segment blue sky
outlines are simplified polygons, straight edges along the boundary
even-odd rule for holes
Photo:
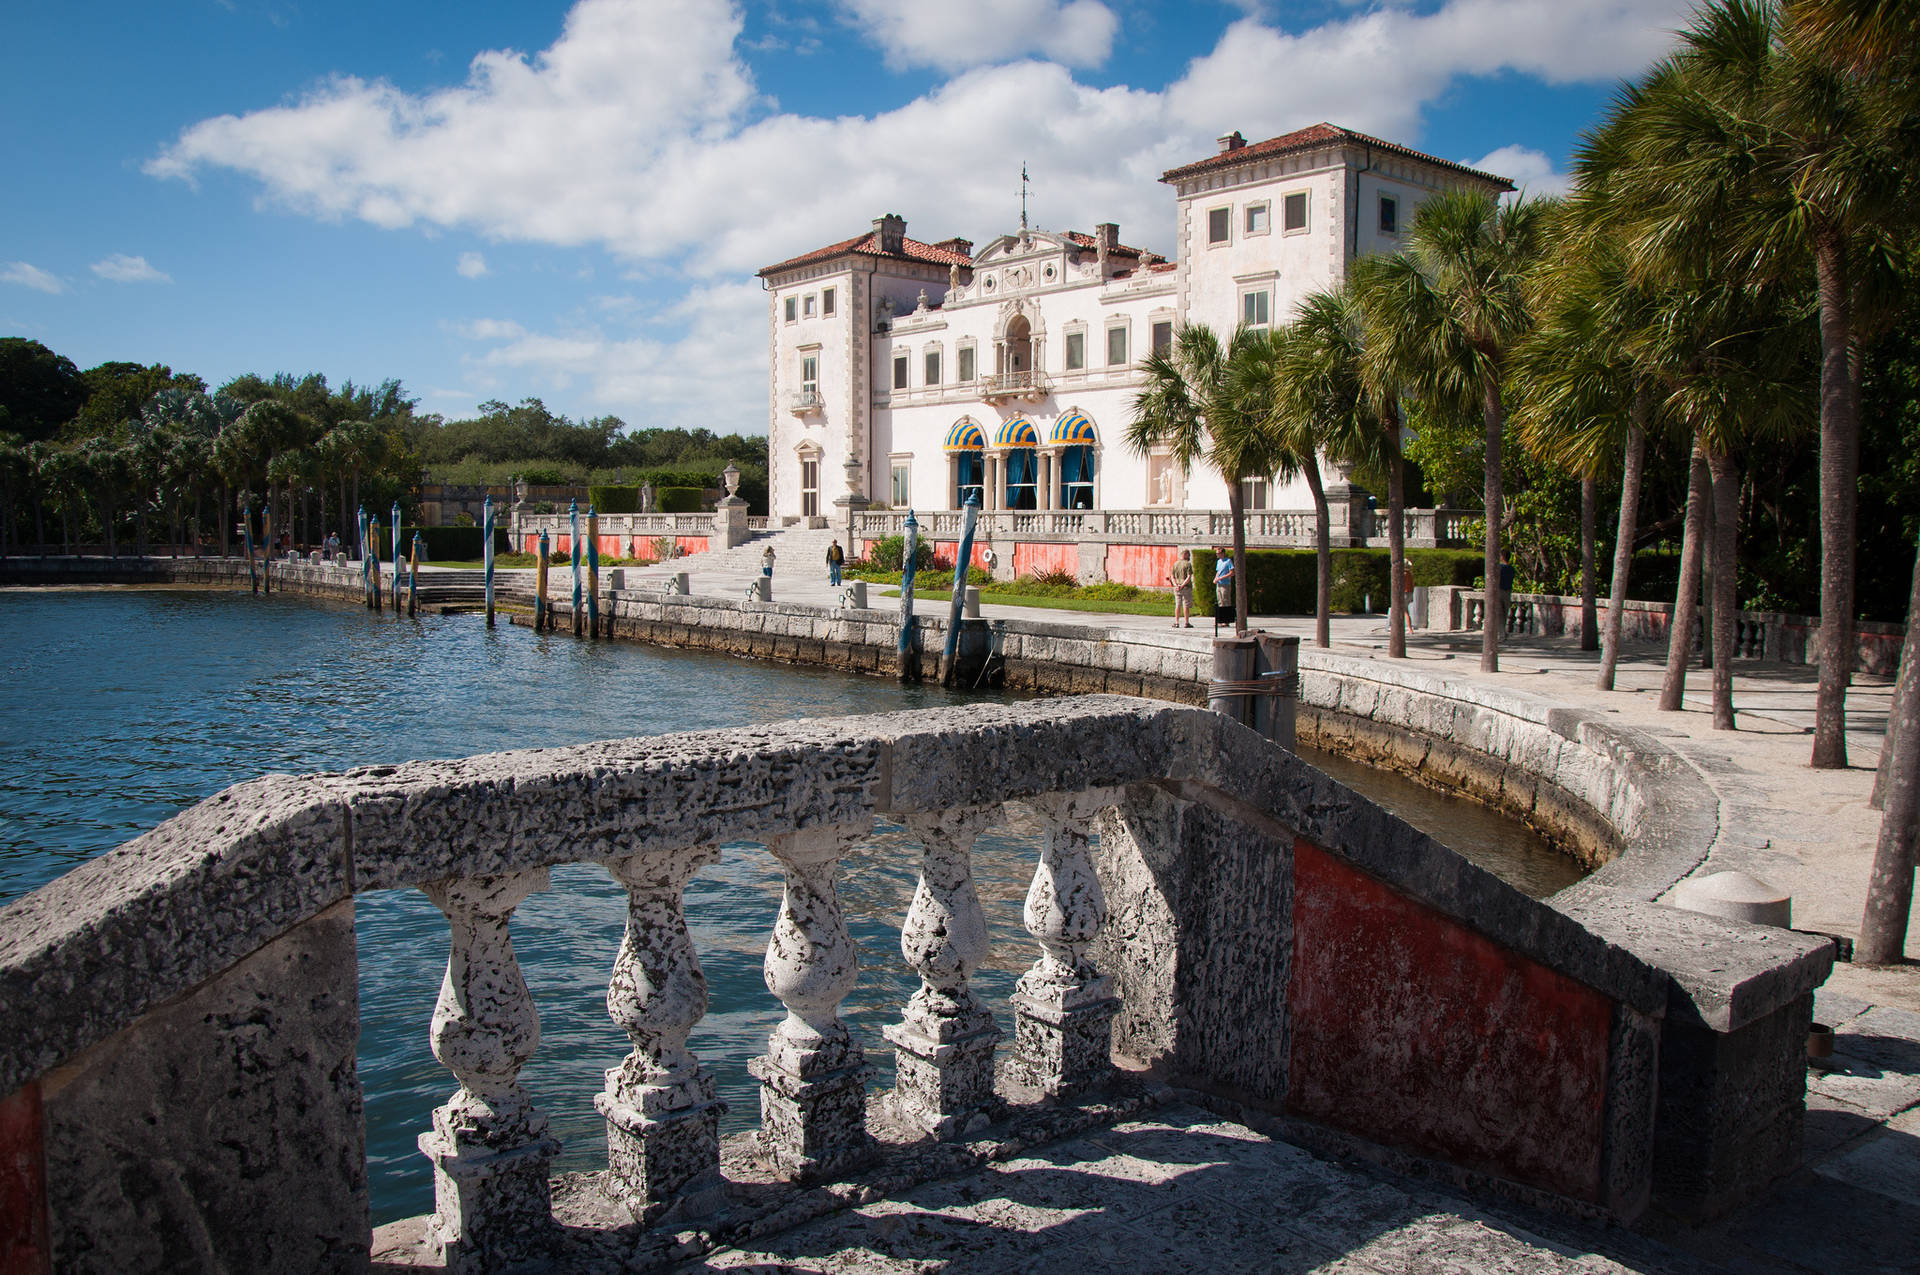
[[[323,372],[331,381],[400,378],[425,411],[466,415],[483,399],[537,396],[570,415],[764,433],[765,308],[754,269],[862,230],[881,211],[905,214],[913,237],[988,239],[1017,222],[1019,166],[1030,166],[1036,224],[1067,229],[1115,219],[1127,241],[1169,251],[1173,204],[1158,172],[1211,152],[1213,136],[1238,128],[1252,141],[1325,119],[1556,190],[1571,147],[1617,85],[1661,55],[1689,8],[1685,0],[1320,0],[1178,5],[1119,0],[643,0],[515,1],[79,0],[13,8],[0,52],[0,160],[10,180],[0,207],[0,334],[34,337],[86,367],[110,358],[167,363],[218,383],[242,372]]]

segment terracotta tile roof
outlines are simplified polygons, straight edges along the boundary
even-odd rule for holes
[[[1255,160],[1313,148],[1340,141],[1350,142],[1416,160],[1492,183],[1506,190],[1514,190],[1514,184],[1508,179],[1351,130],[1322,122],[1299,130],[1260,142],[1252,143],[1164,172],[1160,181],[1169,183],[1207,172],[1233,167]]]
[[[1147,250],[1120,244],[1109,250],[1109,256],[1129,256],[1141,259],[1146,263],[1162,262],[1167,259],[1163,255]],[[1064,232],[1065,238],[1088,250],[1097,250],[1098,242],[1095,236],[1077,231]]]
[[[972,265],[969,254],[907,238],[903,238],[903,251],[897,254],[882,252],[876,231],[869,232],[766,267],[757,272],[760,277],[795,267],[848,254],[882,257],[898,260],[911,260],[946,265]]]

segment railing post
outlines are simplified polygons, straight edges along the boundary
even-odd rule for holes
[[[501,875],[446,879],[419,887],[449,919],[451,941],[447,969],[432,1021],[431,1042],[433,1055],[459,1079],[461,1089],[432,1115],[432,1131],[419,1135],[418,1148],[435,1166],[436,1215],[429,1228],[430,1242],[449,1271],[485,1271],[537,1252],[551,1229],[548,1166],[561,1145],[547,1133],[547,1118],[516,1078],[539,1044],[539,1017],[516,959],[508,929],[510,914],[529,894],[548,887],[548,869],[540,868]]]
[[[594,1100],[608,1127],[610,1190],[638,1220],[650,1222],[674,1195],[719,1169],[718,1121],[728,1107],[716,1098],[712,1077],[687,1047],[687,1037],[708,1011],[707,985],[686,926],[684,888],[695,871],[720,859],[717,846],[700,845],[663,853],[638,854],[609,860],[603,865],[628,891],[626,929],[608,985],[608,1013],[635,1044],[622,1064],[606,1071],[606,1089]]]
[[[841,856],[871,831],[871,822],[810,828],[772,838],[767,847],[784,869],[785,889],[763,967],[767,986],[789,1012],[769,1038],[768,1053],[750,1060],[749,1071],[761,1082],[762,1144],[779,1171],[797,1178],[826,1177],[864,1162],[874,1154],[865,1121],[866,1085],[873,1071],[837,1012],[857,980],[857,950],[837,898],[834,879]]]
[[[1105,900],[1089,849],[1091,819],[1101,810],[1119,802],[1119,791],[1103,789],[1073,794],[1050,794],[1028,799],[1047,825],[1043,848],[1022,913],[1027,931],[1039,943],[1043,954],[1019,980],[1012,1000],[1016,1011],[1016,1038],[1011,1070],[1021,1082],[1050,1096],[1061,1096],[1099,1084],[1111,1071],[1111,1022],[1119,1007],[1108,978],[1093,967],[1087,955],[1106,920]]]
[[[923,983],[906,1005],[901,1022],[882,1029],[897,1049],[893,1109],[902,1118],[941,1140],[960,1136],[988,1122],[998,1105],[993,1086],[994,1049],[1002,1033],[968,986],[969,975],[988,955],[988,931],[971,875],[970,852],[980,832],[1005,820],[1001,805],[907,816],[906,827],[923,848],[918,886],[903,925],[900,949]]]

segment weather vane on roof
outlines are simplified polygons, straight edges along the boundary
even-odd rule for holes
[[[1021,229],[1024,234],[1028,229],[1027,203],[1029,179],[1026,165],[1023,161],[1021,176]]]

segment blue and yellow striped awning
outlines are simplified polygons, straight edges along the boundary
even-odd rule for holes
[[[1076,409],[1057,419],[1050,430],[1049,442],[1055,444],[1078,445],[1098,445],[1098,435],[1094,425],[1085,414]]]
[[[963,417],[952,426],[945,444],[945,451],[950,452],[983,450],[985,443],[985,436],[982,427],[970,417]]]
[[[1038,446],[1038,433],[1032,422],[1023,416],[1016,416],[1002,423],[996,431],[993,442],[996,448],[1030,448]]]

